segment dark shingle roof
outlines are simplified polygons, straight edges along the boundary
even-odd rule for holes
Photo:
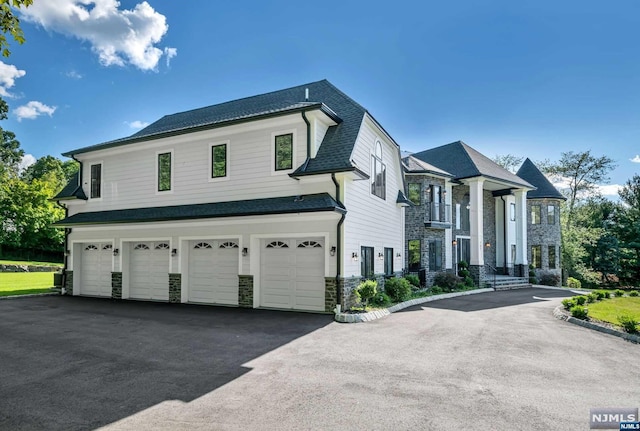
[[[80,184],[79,177],[80,173],[76,172],[65,187],[55,196],[51,200],[55,201],[64,200],[77,199],[88,200]]]
[[[433,174],[441,176],[453,177],[454,175],[424,161],[412,156],[407,156],[402,159],[403,165],[405,172],[410,173],[422,173]]]
[[[550,198],[567,200],[552,184],[547,178],[528,157],[523,163],[516,175],[538,188],[527,192],[527,198],[530,199]]]
[[[326,80],[323,80],[286,89],[165,116],[136,133],[128,137],[74,150],[63,154],[67,156],[149,140],[177,134],[181,134],[274,116],[316,109],[321,109],[335,120],[338,124],[329,128],[316,156],[303,169],[299,168],[293,175],[354,170],[350,158],[366,110]],[[305,89],[309,89],[309,101],[305,100]]]
[[[129,209],[79,213],[64,219],[54,224],[54,226],[61,227],[83,225],[148,222],[179,220],[202,219],[244,216],[333,211],[346,214],[345,208],[339,204],[327,193],[309,195],[258,199],[238,201],[199,204]]]
[[[514,185],[533,188],[528,182],[505,169],[460,140],[449,144],[413,154],[413,157],[428,163],[453,174],[455,179],[462,179],[483,176],[514,184]]]

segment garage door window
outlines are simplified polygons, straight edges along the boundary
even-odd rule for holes
[[[273,241],[266,246],[266,248],[289,248],[288,244],[284,243],[286,242],[278,241]]]
[[[238,244],[234,242],[225,242],[221,244],[220,244],[219,248],[223,249],[234,248],[239,248]]]
[[[134,248],[134,250],[149,250],[149,246],[145,244],[137,244]]]
[[[204,242],[199,242],[201,243],[197,243],[194,247],[194,249],[211,249],[212,247],[212,245],[208,243]]]
[[[169,244],[165,243],[160,243],[155,246],[155,250],[169,250],[170,248]]]
[[[297,245],[298,248],[320,248],[322,247],[321,244],[315,241],[304,241]]]

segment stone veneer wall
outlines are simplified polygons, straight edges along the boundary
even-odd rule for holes
[[[325,312],[329,312],[333,311],[337,304],[337,286],[335,277],[325,277]]]
[[[73,271],[66,271],[65,283],[64,287],[66,291],[66,295],[73,295]]]
[[[486,271],[485,266],[481,265],[469,265],[469,271],[474,281],[474,284],[479,287],[485,287],[484,285],[486,281]]]
[[[239,284],[238,303],[239,307],[246,308],[253,308],[253,275],[239,275]]]
[[[169,273],[169,303],[181,303],[181,273]]]
[[[541,268],[534,270],[539,278],[542,273],[550,273],[555,274],[561,277],[562,273],[561,268],[561,249],[560,200],[556,199],[527,199],[527,231],[528,239],[527,250],[528,262],[532,264],[531,253],[531,247],[534,245],[541,245]],[[531,213],[533,205],[539,205],[541,208],[541,223],[535,225],[531,223]],[[549,269],[549,257],[548,248],[551,244],[556,247],[556,269]],[[547,223],[547,207],[553,204],[556,208],[555,223],[551,225]]]
[[[122,299],[122,272],[112,272],[111,274],[111,278],[112,292],[111,297],[114,299]]]
[[[354,291],[361,282],[362,281],[362,277],[352,277],[350,278],[342,278],[339,280],[342,293],[342,310],[348,310],[357,303]]]

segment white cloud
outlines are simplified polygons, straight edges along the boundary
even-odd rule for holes
[[[598,186],[598,189],[603,196],[618,196],[618,192],[622,187],[623,186],[617,184],[614,184],[610,185],[604,185]]]
[[[164,53],[166,57],[166,66],[170,68],[170,63],[171,59],[175,57],[177,54],[177,48],[165,47],[164,49]]]
[[[94,52],[98,54],[100,62],[106,66],[116,65],[121,66],[131,64],[142,70],[155,70],[162,55],[175,56],[176,51],[164,51],[156,46],[168,30],[165,16],[157,12],[145,1],[138,4],[132,9],[119,9],[120,2],[113,0],[39,0],[26,9],[21,9],[22,17],[26,20],[39,24],[47,30],[58,32],[89,42]]]
[[[23,171],[27,168],[35,163],[37,159],[34,156],[30,154],[25,154],[22,158],[22,159],[19,165],[19,172]]]
[[[66,72],[66,74],[65,74],[68,78],[75,79],[81,79],[84,77],[80,73],[74,70],[73,70]]]
[[[6,64],[0,60],[0,96],[5,97],[13,97],[13,95],[8,92],[8,89],[15,85],[15,79],[19,78],[25,75],[27,71],[19,70],[15,65]]]
[[[637,155],[631,159],[628,159],[632,162],[636,163],[640,163],[640,155]]]
[[[125,122],[128,126],[134,129],[141,129],[146,127],[150,124],[147,122],[145,122],[138,120],[131,122]]]
[[[47,115],[52,116],[55,111],[56,111],[57,107],[53,106],[53,107],[46,105],[38,101],[31,101],[24,105],[20,106],[13,111],[19,122],[23,119],[34,119],[42,115]]]

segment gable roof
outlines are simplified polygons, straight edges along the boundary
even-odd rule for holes
[[[516,175],[520,177],[538,188],[527,192],[527,199],[533,199],[549,198],[567,200],[552,184],[547,178],[528,157],[523,163]]]
[[[457,141],[452,143],[413,154],[413,157],[428,163],[453,174],[454,179],[458,180],[481,176],[510,183],[519,187],[534,188],[529,182],[510,172],[476,150],[461,141]]]
[[[87,197],[84,192],[80,184],[80,173],[78,170],[72,177],[64,188],[55,196],[50,200],[54,201],[65,200],[78,199],[87,200]]]
[[[319,109],[339,124],[329,127],[315,158],[304,164],[294,174],[350,171],[356,169],[349,160],[366,110],[326,80],[322,80],[307,84],[178,113],[165,116],[131,136],[70,151],[62,155],[68,156],[182,134],[226,126],[266,118]],[[306,90],[308,90],[309,100],[306,100]]]
[[[437,167],[410,155],[402,159],[403,165],[405,172],[410,173],[417,173],[432,174],[440,176],[454,177],[454,175]]]
[[[85,225],[169,221],[217,218],[229,217],[316,212],[337,212],[342,214],[346,213],[346,209],[327,193],[309,195],[280,197],[198,204],[113,210],[92,212],[84,212],[76,214],[54,223],[53,226],[62,227]]]

